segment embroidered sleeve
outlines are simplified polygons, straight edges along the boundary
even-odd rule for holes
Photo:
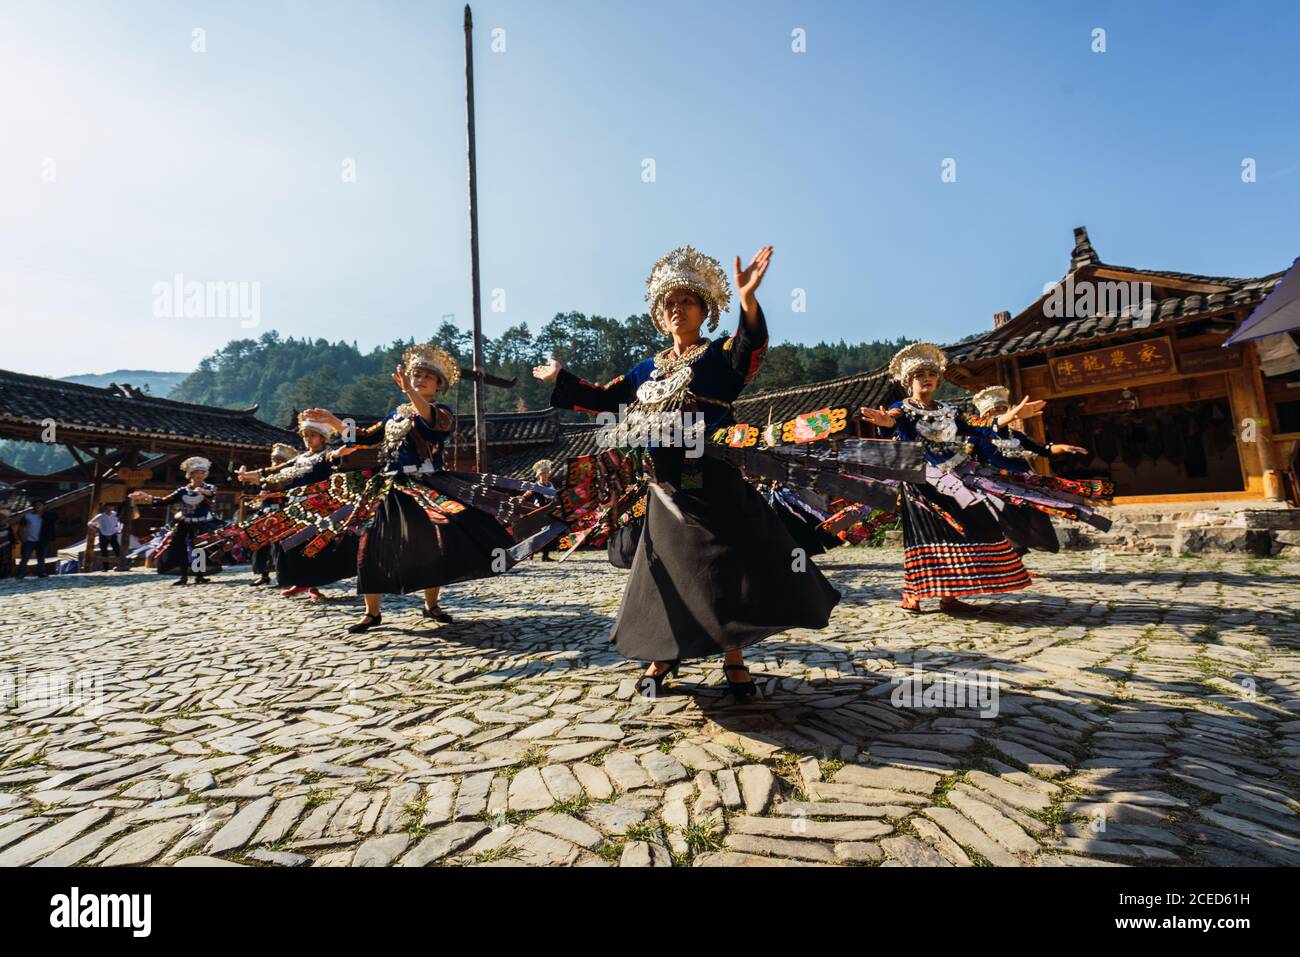
[[[354,441],[345,444],[361,446],[376,446],[382,444],[384,433],[384,427],[386,419],[382,418],[376,422],[363,428],[354,429]]]
[[[1026,433],[1021,431],[1008,429],[1008,433],[1019,439],[1021,447],[1033,453],[1038,456],[1050,457],[1051,451],[1049,446],[1038,442],[1032,438]]]
[[[900,409],[900,414],[894,417],[893,439],[900,441],[915,441],[917,436],[914,419],[904,403],[896,402],[889,406],[890,409]]]
[[[453,420],[451,407],[435,402],[430,410],[434,420],[430,421],[417,415],[415,419],[416,425],[423,437],[436,444],[445,441],[452,431]]]
[[[630,374],[618,376],[603,387],[583,380],[562,368],[556,379],[550,402],[553,407],[593,413],[606,412],[617,412],[620,405],[630,404],[636,395],[635,382]]]
[[[768,346],[768,333],[764,314],[760,305],[756,303],[757,311],[757,320],[752,331],[747,325],[742,314],[736,332],[723,343],[722,347],[732,368],[742,379],[745,384],[749,383],[759,371],[763,363]]]
[[[955,415],[958,434],[973,437],[991,437],[997,433],[996,421],[991,418],[982,418],[968,415],[959,411]]]

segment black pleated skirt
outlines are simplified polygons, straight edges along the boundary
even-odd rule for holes
[[[680,489],[673,499],[682,516],[678,519],[652,490],[612,637],[621,655],[647,661],[707,657],[746,646],[792,628],[823,629],[841,596],[795,542],[774,510],[729,464],[707,457],[696,461],[703,487]],[[664,469],[656,455],[656,475],[680,482],[680,472]]]
[[[1004,592],[1026,587],[1032,582],[1015,549],[1004,535],[997,520],[983,503],[960,509],[955,501],[929,486],[903,483],[902,523],[904,543],[904,599]],[[942,508],[962,526],[962,531],[955,530],[933,507]]]
[[[633,520],[611,532],[607,545],[607,554],[608,560],[613,567],[624,569],[631,569],[644,525],[644,518]]]
[[[254,574],[260,577],[270,575],[273,569],[272,552],[270,547],[264,547],[254,550],[251,561],[251,568]]]
[[[797,512],[778,500],[770,504],[791,536],[800,547],[804,548],[809,555],[817,555],[825,553],[828,549],[843,544],[838,538],[820,529],[819,524],[813,517]]]
[[[1023,552],[1033,550],[1054,553],[1059,552],[1060,544],[1050,517],[1039,509],[1023,505],[1007,504],[1000,514],[999,523],[1003,534],[1015,547]]]
[[[168,546],[156,556],[156,573],[167,575],[203,575],[214,574],[220,571],[222,565],[214,553],[202,552],[202,562],[198,568],[193,567],[196,557],[201,553],[192,549],[192,545],[194,538],[212,528],[212,524],[201,524],[196,527],[193,523],[178,522]]]
[[[375,593],[403,594],[456,582],[489,577],[504,571],[515,563],[503,554],[516,543],[502,524],[479,509],[469,506],[449,516],[447,523],[435,523],[413,498],[395,487],[389,490],[379,505],[372,525],[363,537],[357,566],[358,594]]]
[[[355,535],[346,534],[334,539],[314,556],[309,557],[304,554],[305,544],[287,550],[278,544],[271,546],[278,587],[319,587],[354,577],[357,573],[358,544]]]

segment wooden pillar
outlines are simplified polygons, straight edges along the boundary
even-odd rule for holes
[[[1248,358],[1242,368],[1231,370],[1225,374],[1233,422],[1234,437],[1241,465],[1244,491],[1258,497],[1264,498],[1264,473],[1269,467],[1270,456],[1266,439],[1268,424],[1251,379],[1250,362]],[[1250,441],[1246,441],[1248,420],[1257,420]]]
[[[1265,393],[1262,373],[1259,360],[1257,342],[1250,341],[1243,344],[1243,369],[1250,381],[1260,413],[1258,436],[1264,471],[1274,473],[1266,478],[1265,487],[1266,496],[1272,500],[1285,501],[1286,495],[1283,477],[1280,473],[1287,469],[1289,460],[1282,458],[1280,444],[1273,438],[1274,426],[1271,420],[1271,409]]]
[[[1010,389],[1012,404],[1018,402],[1024,396],[1022,378],[1017,358],[1006,360],[1008,367],[1000,380]],[[1041,415],[1022,422],[1026,434],[1035,441],[1041,443],[1045,442],[1046,432],[1043,416]],[[1051,475],[1050,459],[1044,457],[1037,457],[1031,460],[1031,466],[1037,474]],[[1047,398],[1039,396],[1030,398]]]
[[[133,515],[135,507],[129,498],[130,488],[128,484],[125,490],[127,494],[119,507],[120,511],[120,541],[121,555],[117,564],[118,570],[128,570],[130,566],[129,556]],[[138,457],[138,450],[132,449],[127,454],[126,461],[126,467],[133,470],[137,467]]]
[[[98,512],[103,470],[100,460],[103,454],[102,447],[97,456],[91,451],[93,457],[92,482],[85,531],[85,539],[80,566],[81,573],[93,571],[94,553],[92,537],[92,531],[88,523]]]

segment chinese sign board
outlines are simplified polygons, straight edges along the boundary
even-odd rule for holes
[[[1049,358],[1049,365],[1056,389],[1060,390],[1097,385],[1125,384],[1130,382],[1176,372],[1171,341],[1167,336],[1156,339],[1124,344],[1077,354]]]

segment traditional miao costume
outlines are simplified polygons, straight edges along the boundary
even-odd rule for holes
[[[969,489],[953,471],[972,464],[973,439],[981,433],[954,405],[937,401],[927,410],[909,397],[890,406],[901,411],[894,419],[894,439],[923,442],[926,464],[926,481],[901,483],[901,512],[904,546],[904,603],[912,603],[928,597],[944,597],[1005,592],[1027,587],[1031,580],[1017,552],[1001,531],[994,512],[982,496]],[[942,375],[947,360],[940,348],[926,343],[913,343],[896,354],[890,365],[891,374],[906,390],[914,373],[926,367]]]
[[[218,570],[215,560],[209,564],[208,551],[194,548],[196,537],[220,526],[221,521],[212,508],[216,493],[215,485],[205,482],[195,488],[187,484],[178,488],[166,496],[150,496],[150,505],[169,505],[168,521],[160,530],[153,546],[157,574],[180,574],[180,581],[187,581],[191,570],[196,572],[196,581],[202,581],[206,573]],[[210,471],[211,461],[194,455],[181,463],[181,470],[187,474],[196,470]]]
[[[980,463],[975,471],[984,487],[994,491],[1005,504],[999,515],[1003,531],[1011,542],[1022,551],[1033,549],[1054,552],[1059,551],[1059,540],[1050,520],[1052,516],[1084,522],[1105,531],[1111,526],[1109,520],[1095,513],[1090,506],[1102,503],[1113,494],[1113,484],[1104,480],[1074,480],[1037,474],[1030,465],[1035,457],[1051,458],[1051,447],[1037,442],[1022,431],[998,425],[991,413],[996,407],[1011,406],[1009,390],[1001,386],[992,386],[976,394],[972,400],[980,417],[971,422],[982,427],[974,442],[974,452]]]
[[[566,530],[562,523],[549,519],[554,488],[497,475],[447,470],[443,448],[455,424],[451,407],[431,402],[431,421],[421,417],[409,402],[395,409],[388,417],[357,434],[354,451],[368,449],[378,458],[374,467],[335,478],[334,487],[347,502],[346,507],[316,523],[313,528],[341,535],[354,530],[360,535],[357,594],[391,593],[399,594],[500,574],[542,547]],[[459,380],[459,367],[443,349],[425,345],[409,348],[403,359],[406,371],[421,367],[435,370],[450,387]]]
[[[258,585],[268,582],[274,568],[272,548],[261,548],[253,551],[251,557],[251,569],[257,577],[251,584]],[[264,484],[258,488],[259,494],[251,508],[253,519],[280,510],[283,494],[275,492]],[[297,452],[293,447],[278,442],[272,449],[271,466],[281,465],[296,457]]]
[[[718,655],[792,628],[824,628],[840,595],[810,561],[795,570],[797,544],[775,512],[728,461],[709,455],[688,459],[680,441],[669,448],[651,443],[648,455],[654,478],[612,638],[621,654],[633,659],[663,661]],[[550,400],[553,407],[614,414],[626,405],[628,414],[611,433],[613,445],[626,446],[642,426],[654,427],[687,411],[701,414],[707,433],[735,422],[730,405],[759,370],[767,345],[767,331],[761,308],[753,330],[742,319],[731,338],[701,341],[680,358],[665,349],[601,388],[561,369]],[[707,304],[711,332],[730,301],[730,286],[716,261],[684,246],[657,262],[650,276],[647,297],[652,317],[662,332],[660,301],[672,289],[690,289]]]
[[[303,589],[316,588],[354,577],[357,572],[357,537],[353,534],[339,534],[313,548],[309,548],[312,542],[276,542],[269,549],[278,587]],[[332,427],[299,417],[299,430],[316,429],[326,440],[326,445],[316,452],[305,451],[281,465],[261,470],[261,486],[281,501],[288,501],[300,489],[326,482],[333,472],[332,462],[326,457],[332,449],[328,442],[337,436]]]

